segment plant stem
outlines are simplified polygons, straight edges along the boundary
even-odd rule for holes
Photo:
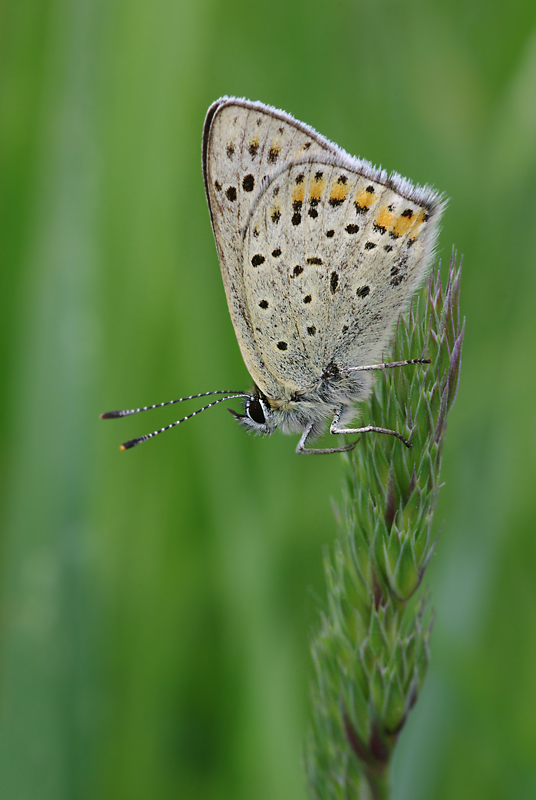
[[[311,800],[385,800],[388,796],[389,768],[396,741],[421,690],[428,662],[431,622],[426,593],[419,590],[434,548],[432,522],[438,494],[442,447],[447,415],[456,397],[464,332],[459,312],[460,267],[452,263],[443,289],[439,269],[433,273],[423,292],[399,321],[391,359],[430,358],[430,365],[413,365],[384,371],[376,383],[371,401],[362,408],[363,425],[381,425],[401,433],[414,445],[409,450],[392,436],[364,434],[354,451],[345,457],[347,466],[343,502],[337,514],[339,531],[332,553],[326,555],[327,605],[311,646],[316,676],[312,687],[313,723],[306,756]]]

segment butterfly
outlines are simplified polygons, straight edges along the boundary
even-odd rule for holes
[[[206,193],[227,301],[240,350],[254,384],[251,392],[209,392],[138,409],[105,413],[104,418],[119,417],[197,397],[223,395],[199,410],[155,432],[126,442],[121,449],[128,449],[227,399],[243,398],[243,413],[232,412],[242,427],[253,433],[267,435],[278,429],[287,434],[300,434],[296,453],[319,454],[349,451],[357,442],[322,449],[308,446],[328,427],[332,435],[374,432],[392,435],[411,446],[399,432],[375,426],[351,427],[357,403],[370,396],[374,371],[430,362],[422,358],[383,364],[381,356],[397,320],[425,278],[431,262],[445,201],[433,188],[415,185],[395,172],[390,174],[350,155],[309,126],[266,104],[225,96],[209,107],[203,131],[203,173]]]

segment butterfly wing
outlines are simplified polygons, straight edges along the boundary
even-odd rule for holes
[[[325,152],[334,146],[308,126],[298,122],[283,112],[262,104],[234,98],[222,98],[212,105],[206,116],[203,138],[203,171],[206,192],[227,300],[238,343],[247,368],[254,380],[269,397],[280,396],[281,388],[274,376],[267,370],[261,350],[255,337],[244,285],[243,264],[244,229],[264,178],[269,178],[285,164],[304,154]]]
[[[205,183],[230,311],[244,361],[256,383],[268,397],[281,398],[315,389],[326,366],[334,361],[339,368],[372,364],[379,358],[396,320],[427,272],[443,206],[440,196],[428,188],[416,187],[396,174],[389,175],[360,159],[353,158],[308,127],[273,108],[231,99],[217,102],[209,112],[205,126],[204,153]]]
[[[243,283],[255,340],[269,373],[291,392],[305,392],[317,386],[326,366],[333,361],[339,368],[370,364],[377,360],[390,335],[393,324],[422,280],[427,268],[441,210],[441,203],[435,195],[407,191],[402,195],[403,185],[387,185],[363,173],[361,164],[352,164],[345,154],[296,158],[265,184],[252,209],[245,231],[243,254]]]

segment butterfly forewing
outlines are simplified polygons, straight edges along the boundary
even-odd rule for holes
[[[276,396],[279,390],[277,383],[266,369],[265,362],[254,338],[249,308],[244,292],[242,257],[244,235],[253,202],[258,195],[264,178],[269,178],[290,160],[308,153],[327,151],[330,146],[327,141],[306,126],[294,121],[283,113],[257,103],[230,99],[224,99],[215,103],[208,112],[204,132],[203,161],[205,185],[224,284],[232,320],[244,360],[253,378],[264,375],[264,388],[270,396]]]

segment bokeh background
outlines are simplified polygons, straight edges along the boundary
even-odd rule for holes
[[[392,2],[289,0],[255,3],[238,0],[4,0],[0,14],[1,309],[0,474],[1,514],[1,797],[7,800],[306,800],[300,753],[308,721],[309,635],[323,597],[322,550],[335,535],[331,503],[339,497],[343,465],[340,457],[297,458],[291,438],[254,439],[242,433],[222,406],[133,451],[120,454],[117,444],[179,417],[171,409],[117,422],[99,422],[98,413],[217,388],[249,386],[229,319],[202,184],[199,146],[204,115],[211,101],[226,93],[282,107],[355,154],[441,189],[451,198],[440,240],[440,255],[448,261],[453,245],[465,260],[462,299],[467,325],[461,387],[446,441],[438,530],[441,534],[428,580],[436,612],[432,662],[425,689],[400,740],[393,773],[395,800],[536,797],[536,320],[536,6],[532,0]]]

